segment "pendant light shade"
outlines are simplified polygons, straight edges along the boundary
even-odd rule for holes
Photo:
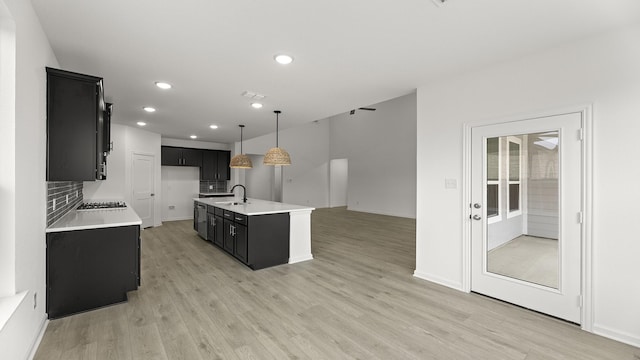
[[[265,154],[263,163],[266,165],[282,166],[283,165],[290,165],[291,161],[289,153],[285,150],[278,147],[278,133],[279,115],[282,111],[276,110],[274,112],[276,115],[276,147],[269,149],[267,153]]]
[[[230,168],[232,168],[249,169],[253,167],[252,165],[252,161],[251,160],[247,155],[243,154],[242,148],[243,138],[243,131],[244,125],[239,125],[239,126],[241,130],[241,149],[240,154],[235,155],[230,161]]]

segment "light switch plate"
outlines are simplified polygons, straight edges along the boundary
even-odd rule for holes
[[[457,180],[455,179],[445,179],[445,189],[456,189],[457,187]]]

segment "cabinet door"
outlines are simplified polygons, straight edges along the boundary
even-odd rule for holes
[[[217,155],[215,151],[211,150],[202,150],[202,166],[200,172],[200,180],[216,180],[217,160]]]
[[[66,76],[66,72],[54,69],[47,68],[47,181],[95,181],[97,174],[97,141],[96,136],[97,128],[98,92],[97,77],[93,81],[80,79],[79,77]]]
[[[182,151],[182,165],[187,166],[193,166],[202,167],[202,150],[198,149],[194,149],[184,148]]]
[[[122,227],[59,232],[47,234],[46,265],[47,313],[51,319],[128,300],[125,292],[137,289],[139,278],[138,246],[139,226]]]
[[[215,244],[220,247],[224,247],[224,236],[225,232],[224,227],[224,221],[222,217],[220,216],[215,216],[215,224],[216,222],[215,231],[214,244]]]
[[[231,254],[235,253],[234,252],[234,240],[235,225],[232,221],[226,220],[224,220],[224,249]]]
[[[161,146],[161,165],[172,166],[178,166],[182,164],[182,148],[171,147]]]
[[[216,227],[216,221],[215,217],[212,213],[208,213],[207,216],[207,224],[208,228],[207,235],[207,240],[215,243]]]
[[[230,151],[217,151],[217,180],[230,180],[230,170],[229,166],[230,160]]]
[[[246,264],[248,257],[248,243],[247,230],[247,226],[242,225],[235,223],[236,235],[235,236],[235,248],[234,253],[235,257],[241,261]]]

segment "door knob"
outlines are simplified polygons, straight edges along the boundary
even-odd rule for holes
[[[476,215],[473,216],[473,219],[476,220],[481,220],[481,216],[480,216],[476,214]]]
[[[156,194],[152,193],[149,195],[153,197],[153,196]]]
[[[481,207],[482,206],[478,203],[474,203],[473,206],[475,209],[480,209]]]

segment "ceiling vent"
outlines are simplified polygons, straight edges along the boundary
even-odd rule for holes
[[[252,100],[261,100],[265,98],[267,96],[253,92],[249,91],[245,91],[241,94],[244,98],[245,97]]]

